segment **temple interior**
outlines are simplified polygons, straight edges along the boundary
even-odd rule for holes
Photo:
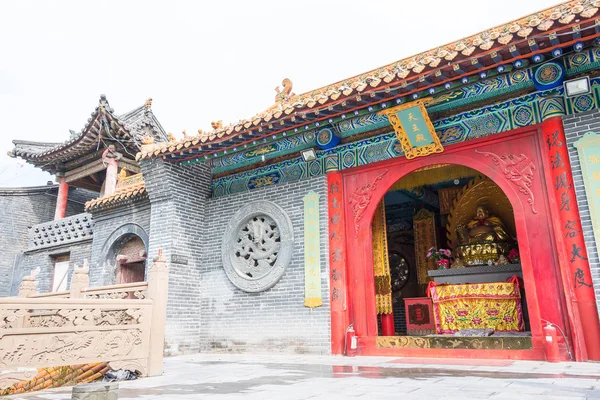
[[[503,191],[491,180],[477,171],[463,166],[446,164],[437,165],[414,171],[394,184],[384,197],[384,207],[378,207],[373,223],[373,247],[379,334],[390,337],[389,319],[392,313],[394,336],[530,336],[529,322],[512,206]],[[381,284],[378,275],[386,275],[385,258],[388,262],[391,287]]]

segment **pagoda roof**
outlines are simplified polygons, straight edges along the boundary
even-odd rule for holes
[[[151,110],[151,99],[147,100],[145,104],[127,113],[119,115],[111,108],[105,95],[101,95],[98,105],[93,112],[80,132],[70,131],[70,138],[63,142],[39,142],[19,140],[13,140],[14,149],[7,154],[12,157],[19,157],[40,168],[53,174],[57,172],[71,169],[82,165],[78,160],[85,158],[84,162],[91,161],[87,155],[97,156],[98,152],[108,144],[115,144],[117,151],[122,152],[126,158],[133,159],[140,148],[144,137],[148,136],[159,142],[167,140],[167,134]]]
[[[507,23],[364,73],[300,95],[281,96],[276,104],[250,118],[222,127],[217,124],[215,129],[165,143],[155,143],[142,147],[137,159],[159,156],[166,157],[174,163],[231,150],[235,151],[239,147],[279,133],[301,128],[315,122],[324,121],[350,111],[391,100],[411,99],[408,95],[427,96],[428,89],[441,87],[443,92],[445,82],[459,81],[463,78],[529,58],[537,54],[546,54],[557,48],[564,48],[579,42],[588,42],[600,36],[600,19],[592,19],[598,16],[600,0],[576,0],[563,3]]]

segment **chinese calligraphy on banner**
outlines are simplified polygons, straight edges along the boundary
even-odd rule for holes
[[[418,101],[396,107],[380,112],[380,114],[386,115],[390,123],[393,127],[400,143],[405,156],[408,159],[421,156],[425,156],[430,154],[443,152],[444,149],[430,120],[426,109],[422,101]]]
[[[331,311],[336,312],[343,311],[345,307],[345,292],[344,288],[345,274],[345,262],[344,231],[345,227],[343,215],[343,184],[341,174],[337,173],[328,173],[328,199],[329,206],[328,210],[329,216],[329,247],[331,306]]]
[[[579,158],[584,181],[585,191],[589,207],[593,230],[597,248],[600,248],[600,135],[592,132],[588,132],[579,140],[574,145],[578,151]],[[587,284],[581,280],[580,284]],[[574,259],[577,256],[573,255]],[[576,274],[575,278],[578,280]]]
[[[321,286],[320,248],[319,211],[319,195],[311,190],[303,199],[304,205],[304,251],[305,273],[305,299],[304,306],[314,308],[322,305]]]

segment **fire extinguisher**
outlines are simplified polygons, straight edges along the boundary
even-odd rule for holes
[[[546,357],[548,362],[561,362],[558,340],[557,330],[554,325],[547,321],[547,325],[543,329],[545,340],[545,347]]]
[[[346,332],[345,342],[345,346],[346,356],[352,357],[356,356],[357,350],[357,337],[352,324],[348,327],[348,328]]]

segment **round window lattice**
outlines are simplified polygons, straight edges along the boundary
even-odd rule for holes
[[[291,261],[293,246],[293,229],[291,221],[283,209],[274,203],[260,200],[247,204],[235,213],[226,228],[222,244],[222,258],[225,271],[231,282],[240,289],[247,292],[259,292],[269,289],[277,283]]]

